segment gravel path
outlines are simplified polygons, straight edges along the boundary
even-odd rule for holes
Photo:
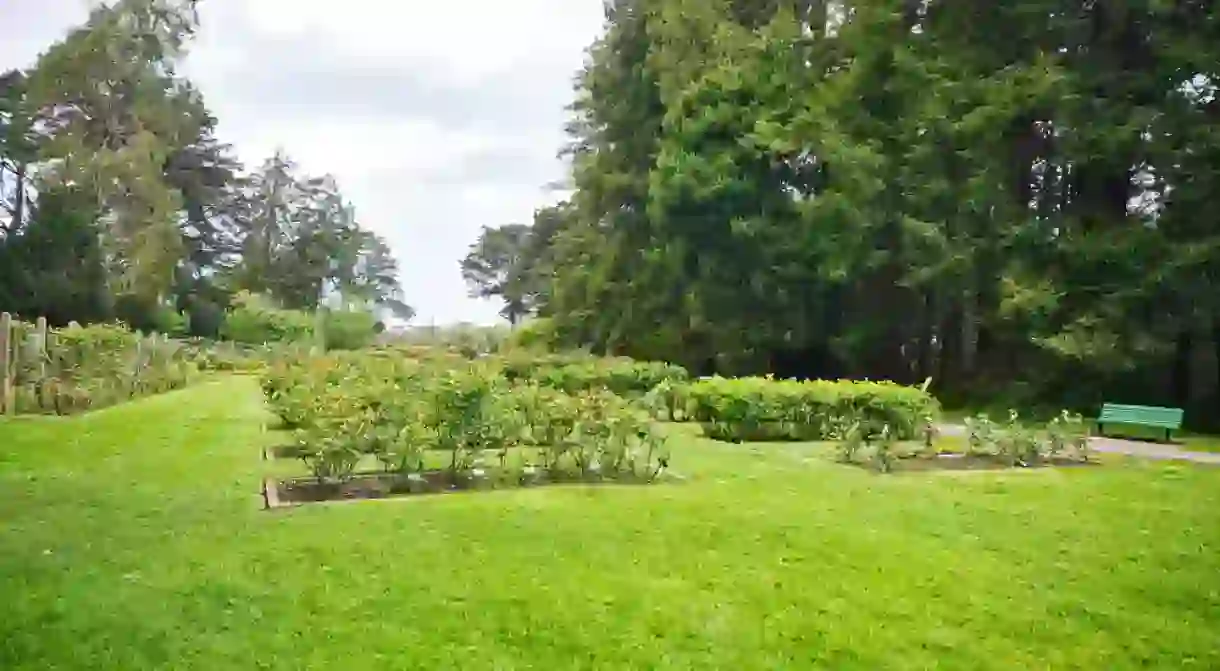
[[[1199,463],[1220,465],[1220,454],[1214,453],[1186,451],[1170,445],[1102,437],[1094,437],[1090,439],[1091,448],[1098,452],[1126,455],[1157,460],[1178,460]],[[961,425],[940,425],[939,429],[942,435],[966,436],[966,428]]]

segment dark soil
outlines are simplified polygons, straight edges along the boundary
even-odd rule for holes
[[[893,463],[893,472],[962,471],[996,471],[1095,466],[1100,465],[1096,462],[1083,462],[1075,459],[1057,458],[1042,460],[1023,466],[1015,466],[1010,462],[993,455],[968,455],[953,453],[945,453],[932,457],[917,456],[895,459]],[[859,465],[871,468],[872,464],[867,462]]]
[[[281,444],[267,447],[264,452],[266,457],[270,459],[294,459],[298,458],[296,452],[296,446],[291,444]]]
[[[342,483],[321,483],[313,478],[296,478],[274,482],[279,506],[309,503],[421,496],[454,493],[525,488],[552,485],[575,484],[604,485],[638,485],[649,484],[657,481],[629,474],[618,474],[614,476],[585,476],[563,473],[555,474],[539,471],[525,475],[517,473],[500,473],[489,470],[477,475],[460,475],[455,479],[449,471],[438,470],[424,472],[413,476],[379,473],[367,473],[359,474]]]

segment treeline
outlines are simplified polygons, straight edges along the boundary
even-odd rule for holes
[[[278,153],[256,168],[247,170],[215,133],[217,122],[196,87],[175,71],[198,24],[194,0],[121,0],[95,7],[86,23],[49,47],[31,68],[0,74],[0,310],[31,318],[45,316],[55,325],[119,319],[137,328],[212,337],[221,333],[224,314],[240,291],[263,295],[285,309],[312,311],[324,304],[369,311],[379,306],[407,318],[412,310],[401,302],[396,263],[383,239],[362,226],[332,177],[303,175],[287,156]]]
[[[525,231],[521,254],[504,253],[504,234],[488,230],[464,264],[476,291],[504,296],[512,314],[541,314],[556,340],[639,357],[680,362],[696,371],[921,381],[930,376],[940,396],[1090,406],[1104,399],[1182,405],[1216,414],[1220,347],[1220,219],[1220,7],[1203,0],[992,0],[985,2],[902,0],[613,0],[606,3],[605,33],[592,47],[578,83],[571,122],[571,201],[538,213],[547,226]]]

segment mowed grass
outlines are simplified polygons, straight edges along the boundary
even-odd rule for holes
[[[1006,474],[880,476],[831,463],[819,445],[730,446],[690,437],[679,439],[674,462],[687,482],[653,487],[559,488],[262,511],[258,495],[265,416],[254,380],[231,378],[69,420],[0,420],[0,669],[735,669],[1216,669],[1220,659],[1220,469],[1128,461],[1097,468]]]

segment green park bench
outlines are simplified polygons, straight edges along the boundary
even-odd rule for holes
[[[1104,428],[1106,424],[1119,424],[1145,426],[1164,429],[1166,442],[1170,440],[1171,432],[1180,428],[1182,424],[1184,412],[1182,408],[1173,408],[1105,403],[1097,420],[1099,434],[1104,435]]]

